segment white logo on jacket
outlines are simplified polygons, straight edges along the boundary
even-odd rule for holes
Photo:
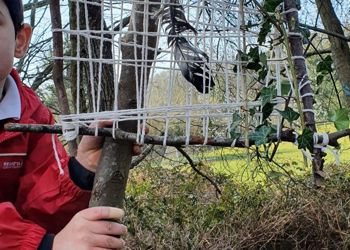
[[[8,162],[4,162],[2,168],[5,169],[18,169],[22,167],[23,165],[23,161],[6,161]]]

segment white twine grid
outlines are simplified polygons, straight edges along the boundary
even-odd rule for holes
[[[241,113],[244,107],[261,109],[261,101],[253,101],[254,97],[242,91],[247,83],[242,79],[257,79],[256,73],[245,71],[244,75],[240,68],[248,62],[239,60],[236,51],[243,48],[243,39],[249,44],[257,44],[259,26],[253,31],[242,31],[241,26],[240,6],[226,1],[211,1],[209,5],[202,1],[193,2],[186,0],[180,1],[185,11],[186,18],[197,31],[197,36],[192,32],[182,33],[193,45],[206,53],[209,58],[209,75],[213,76],[216,86],[206,94],[198,93],[181,75],[172,49],[168,47],[167,40],[168,35],[158,19],[158,30],[154,32],[146,32],[132,31],[133,37],[142,36],[142,44],[128,44],[121,38],[130,32],[125,28],[105,30],[104,25],[111,26],[119,22],[125,17],[132,14],[132,5],[141,1],[125,0],[116,1],[104,0],[99,3],[86,0],[73,0],[77,4],[76,12],[77,20],[80,20],[81,13],[85,13],[85,22],[88,23],[88,5],[93,5],[101,9],[101,30],[91,30],[88,24],[84,30],[82,24],[78,22],[76,31],[68,28],[52,30],[62,32],[68,36],[77,36],[77,56],[54,57],[54,59],[62,59],[66,62],[77,62],[77,88],[78,92],[76,98],[77,110],[76,114],[60,116],[60,122],[65,128],[67,138],[74,139],[78,125],[99,121],[110,120],[114,121],[113,128],[118,128],[118,123],[123,121],[134,120],[138,123],[137,137],[140,144],[144,141],[145,127],[139,125],[152,121],[163,123],[164,141],[165,146],[167,136],[172,133],[171,128],[174,124],[183,121],[180,133],[186,136],[186,144],[189,144],[190,136],[201,134],[204,138],[204,145],[212,134],[210,130],[210,123],[217,120],[226,126],[228,132],[232,122],[232,114],[237,112]],[[136,80],[135,84],[136,88],[136,109],[124,110],[117,110],[118,85],[122,66],[135,66],[135,62],[141,66],[141,74],[135,74]],[[285,102],[281,95],[281,85],[283,81],[289,82],[293,92],[293,86],[286,61],[286,56],[281,46],[277,46],[274,51],[269,54],[268,64],[271,69],[265,80],[266,85],[270,80],[275,80],[278,97],[273,102],[281,105]],[[112,65],[113,70],[115,105],[112,111],[101,111],[101,98],[103,71],[104,65]],[[83,64],[87,64],[88,78],[91,95],[92,113],[82,113],[80,109],[81,94]],[[126,46],[133,46],[134,51],[141,49],[141,57],[128,60],[122,59],[121,45]],[[112,43],[112,58],[103,58],[103,47],[105,41]],[[260,14],[255,9],[244,7],[244,16],[253,17]],[[144,15],[154,18],[155,14],[149,7],[150,1],[145,1]],[[101,47],[99,55],[93,55],[92,48],[92,40],[97,41]],[[148,40],[152,35],[158,38],[156,48],[148,48]],[[87,41],[87,52],[85,56],[80,53],[81,39]],[[179,81],[184,89],[184,95],[182,100],[176,100],[179,89]],[[275,122],[278,127],[282,119],[277,111],[273,111],[272,116],[277,117]],[[259,124],[262,118],[262,113],[258,112],[252,122]],[[143,24],[143,30],[147,30],[149,25],[149,19],[145,18]],[[155,52],[155,57],[147,60],[150,49]],[[167,77],[162,79],[158,76],[167,71]],[[223,98],[212,98],[222,92]],[[206,14],[206,9],[210,11],[211,17]],[[160,79],[164,81],[162,85],[157,83]],[[303,112],[314,112],[304,108]],[[156,90],[163,91],[156,96]],[[237,65],[237,73],[232,69]],[[285,76],[281,75],[281,71],[285,71]],[[150,71],[148,80],[146,73]],[[193,126],[199,121],[198,127]],[[228,133],[219,135],[227,136]],[[154,101],[159,98],[158,102]]]

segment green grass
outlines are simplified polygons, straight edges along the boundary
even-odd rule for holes
[[[195,155],[194,158],[197,161],[201,161],[207,166],[211,168],[214,172],[229,175],[238,181],[249,181],[253,180],[255,182],[265,180],[267,175],[277,176],[276,172],[286,175],[297,176],[311,175],[311,161],[308,161],[308,168],[305,167],[302,153],[295,144],[286,142],[280,144],[274,159],[283,169],[277,166],[263,160],[257,163],[257,157],[254,157],[255,152],[251,150],[248,153],[247,149],[227,148],[222,148],[211,151]],[[340,165],[349,164],[350,162],[350,145],[349,138],[346,137],[339,140],[341,148],[338,152],[340,163]],[[336,167],[336,160],[335,156],[332,152],[334,148],[330,147],[327,147],[325,160],[326,172],[328,166],[332,167]],[[335,130],[334,125],[329,124],[318,126],[318,132],[334,132]],[[268,152],[271,154],[273,146]]]

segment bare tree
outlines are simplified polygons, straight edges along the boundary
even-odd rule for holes
[[[342,86],[345,94],[348,107],[350,107],[350,50],[348,42],[338,37],[332,35],[328,35],[329,40],[331,45],[331,49],[333,57],[335,68]],[[334,32],[344,37],[344,32],[342,28],[342,25],[335,12],[331,0],[316,0],[317,7],[319,11],[321,18],[326,30],[330,32]]]

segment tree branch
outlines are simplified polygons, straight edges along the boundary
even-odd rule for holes
[[[122,140],[126,140],[130,142],[137,142],[137,134],[123,131],[117,128],[113,133],[113,129],[109,128],[91,128],[84,126],[79,126],[79,135],[99,136],[112,137]],[[17,132],[49,133],[59,134],[63,134],[62,126],[58,125],[40,125],[24,124],[8,123],[4,125],[4,129],[8,131]],[[234,145],[232,145],[235,140],[223,138],[208,138],[206,145],[211,146],[245,148],[245,141],[239,139],[235,141]],[[292,128],[281,132],[279,137],[275,134],[270,135],[268,138],[268,142],[276,142],[280,140],[284,142],[289,142],[294,143],[296,139],[295,132]],[[338,139],[348,136],[350,136],[350,128],[345,130],[331,133],[328,133],[329,139],[329,145],[335,147],[339,147]],[[166,145],[177,147],[186,145],[186,136],[168,136],[166,139]],[[144,140],[144,144],[163,145],[164,143],[164,136],[155,136],[145,135]],[[203,136],[191,136],[190,138],[189,145],[204,145],[205,139]],[[250,139],[249,142],[249,146],[255,145],[254,141]],[[322,143],[322,136],[319,136],[318,143]]]
[[[350,38],[344,36],[338,33],[332,32],[333,31],[329,31],[316,27],[305,24],[298,24],[302,27],[322,33],[326,34],[330,36],[336,37],[343,40],[347,42],[350,42]]]
[[[208,181],[213,185],[217,193],[221,195],[222,193],[220,189],[216,183],[210,178],[200,171],[197,167],[198,164],[195,164],[189,155],[180,147],[176,147],[177,150],[186,158],[189,163],[191,167],[197,174],[201,176]]]

